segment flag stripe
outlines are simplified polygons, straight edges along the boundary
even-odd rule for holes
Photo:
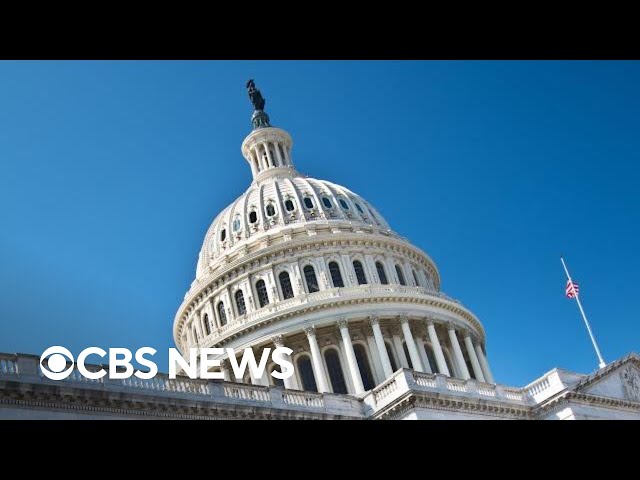
[[[573,282],[569,280],[568,279],[565,291],[567,298],[574,298],[578,296],[579,290],[579,286],[577,283]]]

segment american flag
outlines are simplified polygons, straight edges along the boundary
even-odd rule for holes
[[[566,289],[565,291],[567,298],[574,298],[578,296],[579,290],[579,285],[575,282],[570,281],[572,280],[568,280],[566,285]]]

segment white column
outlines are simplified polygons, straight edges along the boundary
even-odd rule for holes
[[[424,370],[415,342],[413,335],[410,328],[409,321],[408,317],[405,314],[400,317],[400,322],[409,354],[411,358],[412,365],[414,370],[420,372],[424,372]]]
[[[263,143],[262,145],[265,150],[267,156],[268,166],[270,167],[274,165],[273,158],[272,158],[270,150],[267,143]]]
[[[283,379],[284,387],[287,389],[295,389],[296,387],[294,382],[295,374],[290,377]],[[285,347],[284,343],[284,339],[283,335],[277,335],[272,338],[272,341],[276,348]],[[283,359],[293,363],[289,355],[283,355]]]
[[[254,178],[258,175],[257,163],[254,156],[253,151],[249,150],[249,156],[250,160],[249,161],[252,173],[253,178]]]
[[[357,286],[357,280],[355,276],[355,273],[351,259],[348,255],[343,254],[341,257],[343,280],[345,286]]]
[[[465,361],[463,355],[456,333],[454,323],[448,323],[447,327],[450,340],[453,349],[455,360],[462,375],[465,380],[471,378]]]
[[[287,163],[287,165],[292,166],[292,162],[290,153],[288,147],[285,145],[283,145],[283,149]]]
[[[307,337],[310,347],[312,361],[312,365],[315,379],[318,390],[321,393],[329,392],[328,383],[322,360],[320,350],[318,345],[314,326],[304,328],[304,331]]]
[[[429,336],[434,352],[438,369],[439,372],[445,375],[450,376],[450,372],[449,372],[437,334],[432,320],[428,320],[427,325],[428,332]]]
[[[228,360],[224,359],[223,358],[220,362],[220,367],[222,372],[224,376],[224,380],[226,381],[236,381],[235,378],[232,380],[230,374]]]
[[[383,382],[386,378],[383,370],[381,359],[379,358],[377,346],[373,334],[370,327],[366,333],[366,340],[367,344],[370,354],[370,359],[371,361],[375,384],[377,385]]]
[[[372,328],[377,349],[382,365],[383,370],[385,379],[391,377],[393,373],[392,367],[390,361],[382,333],[379,324],[379,318],[376,316],[370,316],[369,319]]]
[[[342,338],[348,365],[351,376],[354,386],[355,393],[359,394],[364,392],[364,388],[362,379],[349,333],[347,319],[340,319],[337,323],[338,327],[339,327]]]
[[[402,368],[409,368],[409,364],[403,346],[402,341],[398,333],[398,329],[395,325],[391,330],[392,336],[392,341],[394,345],[400,366]]]
[[[470,337],[470,333],[466,332],[464,337],[464,341],[466,346],[468,355],[471,362],[474,373],[477,381],[486,382],[482,371],[474,348]]]
[[[418,349],[421,356],[423,362],[423,366],[426,373],[433,373],[433,367],[431,367],[429,361],[427,353],[425,347],[424,343],[423,343],[420,338],[417,343]]]
[[[285,162],[283,158],[282,157],[280,150],[280,146],[277,142],[273,144],[276,153],[277,161],[277,166],[280,167],[285,166]]]
[[[494,384],[495,382],[487,361],[481,346],[478,342],[474,346],[481,366],[482,368],[485,379],[488,383]]]

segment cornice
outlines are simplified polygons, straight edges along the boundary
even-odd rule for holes
[[[257,319],[252,322],[241,324],[234,330],[229,330],[213,340],[214,333],[199,343],[203,346],[212,347],[222,346],[240,336],[273,323],[315,312],[340,308],[351,305],[377,305],[389,303],[394,303],[420,305],[442,309],[450,313],[457,315],[468,322],[471,327],[477,331],[480,336],[484,341],[485,333],[483,327],[473,314],[463,307],[446,300],[427,295],[405,296],[394,295],[383,297],[369,294],[365,296],[341,297],[295,306],[290,311],[276,312]],[[430,316],[425,312],[425,321],[432,319],[433,312],[428,312]],[[414,313],[411,318],[417,317]],[[436,317],[436,323],[440,323]]]

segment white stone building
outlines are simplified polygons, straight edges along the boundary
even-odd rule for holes
[[[269,365],[260,379],[247,375],[242,383],[232,382],[227,361],[222,362],[225,381],[171,380],[167,378],[89,381],[78,374],[58,383],[42,377],[37,357],[0,354],[0,418],[240,418],[541,419],[615,418],[640,419],[640,358],[635,353],[587,376],[555,369],[522,389],[495,383],[487,354],[484,328],[474,314],[460,303],[441,292],[439,272],[430,256],[393,231],[372,204],[343,186],[301,175],[294,167],[291,136],[285,131],[270,125],[262,97],[251,82],[249,95],[256,108],[252,120],[254,128],[242,144],[242,152],[254,176],[249,188],[215,218],[205,237],[197,264],[195,279],[176,315],[173,327],[174,342],[183,353],[190,347],[232,347],[237,351],[250,346],[259,358],[262,348],[291,347],[295,375],[282,383],[269,374],[277,365]]]

